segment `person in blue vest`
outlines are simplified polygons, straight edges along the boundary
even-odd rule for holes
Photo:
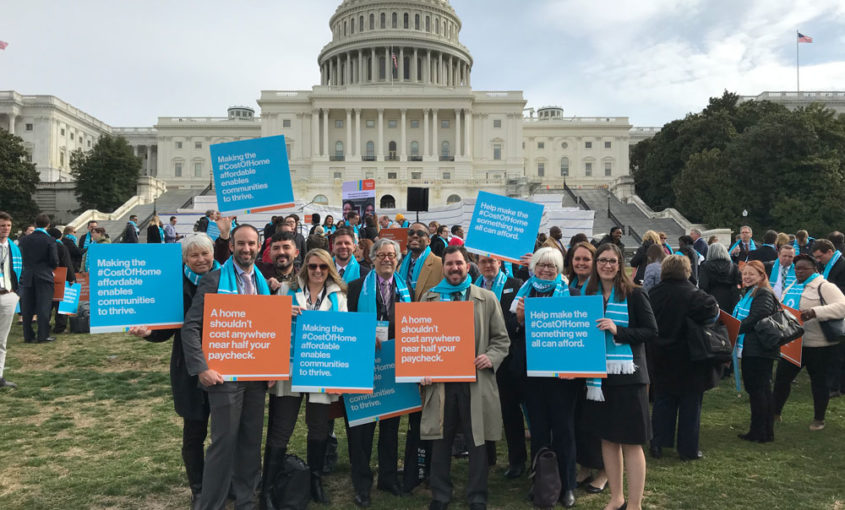
[[[793,260],[796,255],[792,244],[785,244],[779,247],[778,256],[774,261],[765,264],[769,277],[769,282],[775,295],[779,299],[782,297],[783,291],[795,281],[795,272]]]
[[[740,261],[747,261],[750,252],[757,249],[757,245],[752,238],[753,233],[751,227],[746,225],[740,228],[740,238],[730,247],[729,251],[732,261],[736,263]]]
[[[0,387],[17,388],[16,384],[4,378],[4,373],[7,341],[13,320],[16,306],[19,300],[18,291],[19,282],[22,270],[22,257],[19,248],[9,237],[12,226],[12,216],[0,210]]]

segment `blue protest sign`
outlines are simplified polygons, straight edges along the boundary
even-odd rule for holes
[[[91,333],[102,333],[128,330],[132,326],[146,326],[152,329],[167,329],[179,327],[183,324],[182,265],[181,245],[177,243],[160,244],[94,244],[89,247],[90,323]]]
[[[303,311],[296,321],[296,330],[293,345],[294,356],[291,385],[294,392],[369,393],[373,392],[376,324],[376,317],[375,313],[314,311]]]
[[[381,343],[381,348],[375,354],[375,371],[373,394],[348,395],[344,397],[344,403],[348,420],[350,427],[411,413],[421,410],[421,399],[417,383],[395,383],[395,340],[388,340]]]
[[[527,376],[532,377],[606,377],[605,342],[605,333],[597,328],[596,321],[603,317],[603,303],[601,295],[573,296],[525,299],[526,350],[527,364]]]
[[[77,314],[81,290],[81,284],[77,283],[69,284],[71,283],[66,282],[64,294],[63,298],[58,307],[58,314],[73,315]]]
[[[214,182],[219,210],[224,215],[246,214],[278,209],[292,205],[294,200],[284,135],[210,145]]]
[[[468,251],[515,262],[519,262],[521,256],[534,251],[534,245],[542,218],[544,205],[481,191],[479,191],[465,243]]]

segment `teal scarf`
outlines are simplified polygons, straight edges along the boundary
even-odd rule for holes
[[[409,288],[412,292],[415,290],[421,270],[431,252],[430,245],[421,254],[416,261],[412,275],[408,274],[410,265],[411,255],[409,254],[404,258],[400,267],[398,273],[403,280],[407,281],[409,276],[411,284]]]
[[[77,245],[78,243],[77,237],[75,235],[71,234],[67,234],[63,236],[69,239],[74,243],[72,244]]]
[[[84,235],[83,237],[83,242],[82,251],[87,250],[87,249],[91,243],[91,233],[89,232]]]
[[[775,259],[769,279],[770,285],[774,288],[777,282],[781,269],[779,259]],[[782,285],[781,292],[783,293],[786,288],[794,283],[796,278],[794,268],[794,263],[789,268],[785,279]]]
[[[757,249],[755,243],[752,238],[752,240],[749,240],[749,252]],[[728,249],[729,255],[733,250],[734,248],[740,245],[741,241],[740,239],[733,244],[731,246],[729,250]]]
[[[736,305],[732,313],[733,317],[740,321],[748,317],[753,300],[753,292],[756,287],[755,286],[748,289],[748,290]],[[738,358],[742,358],[742,352],[745,333],[737,335],[736,349]]]
[[[164,229],[160,226],[158,226],[159,236],[160,234],[160,243],[165,243],[165,234]]]
[[[349,283],[359,278],[360,278],[360,265],[356,259],[354,255],[351,255],[342,277],[345,282]]]
[[[204,275],[209,273],[198,274],[194,272],[186,263],[184,266],[183,272],[186,278],[190,281],[196,286],[198,285],[200,280]],[[213,262],[213,266],[209,272],[221,268],[220,264],[215,260]]]
[[[608,375],[633,374],[636,370],[630,345],[615,342],[613,336],[609,331],[605,331],[606,357],[606,366]],[[605,306],[605,317],[612,319],[616,327],[628,327],[629,321],[627,298],[620,300],[616,299],[614,287]],[[601,387],[602,383],[600,378],[589,378],[587,382],[587,399],[595,401],[605,401]],[[599,281],[599,292],[603,292],[602,283]]]
[[[140,233],[139,232],[139,229],[136,223],[136,222],[130,220],[128,223],[132,225],[135,230],[136,234]]]
[[[781,301],[785,305],[790,307],[796,310],[800,310],[800,304],[801,296],[806,285],[822,275],[818,273],[814,273],[802,283],[797,282],[794,278],[793,281],[789,287],[785,287]]]
[[[10,239],[8,239],[7,242],[10,254],[11,254],[11,266],[17,277],[19,282],[22,270],[22,256],[19,247]]]
[[[232,256],[223,265],[220,269],[221,273],[217,293],[222,294],[238,294],[237,279],[237,274]],[[266,281],[257,269],[253,266],[253,273],[255,277],[257,294],[262,295],[270,295],[271,293]]]
[[[829,277],[830,272],[835,263],[840,259],[842,254],[838,250],[834,250],[834,254],[825,266],[823,274],[824,278],[827,280]]]
[[[497,274],[491,285],[491,290],[497,297],[500,301],[502,294],[507,277],[504,273],[500,271]],[[474,284],[479,287],[483,288],[484,284],[484,276],[479,276],[479,277]]]
[[[370,271],[364,281],[358,303],[358,311],[363,312],[376,313],[377,309],[377,297],[378,293],[377,284],[377,276],[375,271]],[[411,302],[409,291],[407,287],[398,274],[394,273],[394,280],[399,297],[399,302]]]
[[[45,228],[37,228],[33,231],[36,232],[41,232],[48,236],[52,238],[52,237],[47,231]]]
[[[553,290],[553,297],[566,296],[570,295],[569,289],[565,281],[563,280],[562,275],[558,274],[554,280],[547,280],[541,279],[535,275],[525,282],[519,290],[514,301],[515,303],[519,298],[526,297],[532,289],[536,290],[539,294],[545,294]]]
[[[440,301],[452,301],[452,294],[456,292],[464,293],[471,285],[471,279],[468,274],[463,281],[457,285],[451,285],[445,277],[443,280],[430,290],[433,292],[440,294]]]
[[[798,243],[795,239],[792,244],[794,249],[794,254],[797,255],[801,253],[801,248]],[[814,243],[815,239],[815,238],[811,237],[807,237],[807,243],[803,246],[810,246]]]

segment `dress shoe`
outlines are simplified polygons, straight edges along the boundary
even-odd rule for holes
[[[654,459],[658,459],[662,458],[663,454],[662,451],[662,447],[654,445],[651,445],[649,449],[650,453],[650,454]]]
[[[699,449],[694,456],[689,456],[682,454],[679,453],[679,457],[681,461],[690,461],[699,460],[703,458],[704,456],[703,454]]]
[[[4,387],[13,388],[17,388],[17,384],[14,383],[5,379],[5,378],[0,377],[0,388]]]
[[[471,503],[469,507],[470,509],[471,510],[486,510],[487,506],[486,507],[486,503]]]
[[[746,441],[762,443],[766,442],[765,440],[758,438],[750,433],[745,433],[747,434],[738,434],[738,436],[737,437],[741,439]]]
[[[604,485],[600,487],[595,486],[591,483],[586,484],[585,487],[585,491],[588,493],[593,494],[597,494],[601,493],[606,489],[608,481],[605,481]]]
[[[382,485],[382,484],[377,485],[377,489],[381,491],[386,492],[395,496],[402,496],[403,492],[401,488],[398,484],[394,483],[392,484],[386,484]]]
[[[448,503],[440,502],[441,501],[432,500],[429,505],[429,510],[447,510],[448,506]]]
[[[575,496],[573,490],[566,490],[563,494],[560,500],[562,504],[565,508],[571,508],[575,506]]]
[[[359,507],[364,508],[371,507],[371,502],[369,494],[356,494],[354,500],[354,504]]]
[[[38,340],[37,343],[46,343],[53,342],[57,339],[55,337],[51,337],[49,336],[42,340]]]
[[[814,431],[819,431],[824,429],[825,427],[825,422],[822,420],[813,420],[813,421],[809,426],[809,430]]]
[[[525,466],[521,464],[519,465],[509,465],[507,469],[504,472],[504,477],[508,479],[515,479],[521,477],[525,472]]]
[[[831,390],[829,394],[829,398],[837,398],[841,396],[842,392],[841,392],[837,390]]]

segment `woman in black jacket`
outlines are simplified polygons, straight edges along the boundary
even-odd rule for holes
[[[714,297],[718,303],[720,308],[729,313],[733,310],[740,297],[739,287],[742,281],[741,275],[737,265],[732,262],[725,246],[720,243],[714,243],[708,248],[706,261],[699,266],[699,288]]]
[[[749,431],[738,436],[744,440],[763,443],[773,441],[774,403],[772,388],[772,368],[774,360],[779,359],[779,350],[777,346],[769,348],[763,344],[755,331],[756,324],[761,320],[775,313],[778,309],[777,301],[771,288],[762,261],[748,261],[742,271],[744,294],[734,309],[733,316],[741,321],[737,343],[738,356],[742,359],[742,373],[743,383],[749,395],[751,411],[751,421]]]
[[[181,336],[181,329],[155,330],[140,326],[130,328],[130,333],[151,342],[163,342],[173,337],[173,342],[170,366],[170,376],[175,410],[183,419],[182,455],[192,495],[192,508],[198,508],[202,486],[204,463],[204,443],[207,435],[209,411],[207,393],[199,387],[198,376],[189,376],[184,359]],[[183,306],[185,314],[189,310],[200,279],[219,265],[214,259],[214,245],[210,237],[202,232],[188,237],[182,241],[183,262],[184,262],[182,283],[183,289]]]
[[[660,244],[660,238],[656,231],[649,230],[645,232],[642,238],[642,243],[635,253],[630,262],[633,272],[633,282],[638,285],[641,285],[645,274],[645,270],[648,263],[647,252],[648,248],[654,244]]]
[[[699,437],[700,417],[703,392],[718,385],[718,373],[714,364],[708,361],[692,362],[689,357],[687,318],[699,325],[711,324],[718,318],[719,308],[715,298],[694,286],[689,280],[691,269],[689,259],[683,255],[671,255],[663,261],[661,268],[661,282],[648,292],[658,326],[658,339],[652,343],[650,363],[654,377],[652,381],[655,397],[652,417],[653,435],[650,451],[653,457],[661,458],[663,447],[674,447],[676,421],[677,416],[677,450],[681,460],[696,460],[702,456],[699,450]]]
[[[600,402],[596,429],[602,441],[602,456],[611,492],[611,499],[606,508],[626,507],[635,510],[641,509],[646,473],[646,462],[641,445],[650,439],[651,431],[648,408],[648,382],[645,345],[657,336],[657,325],[647,295],[626,276],[624,257],[621,251],[615,244],[603,244],[596,250],[594,270],[583,294],[589,295],[598,294],[604,298],[606,318],[600,319],[598,327],[607,333],[606,345],[617,354],[630,356],[628,361],[608,360],[608,377],[600,382]],[[628,500],[626,504],[623,492],[623,458],[628,477]],[[588,398],[595,400],[595,393],[594,380],[588,380]],[[614,363],[619,363],[619,371],[614,368]]]

